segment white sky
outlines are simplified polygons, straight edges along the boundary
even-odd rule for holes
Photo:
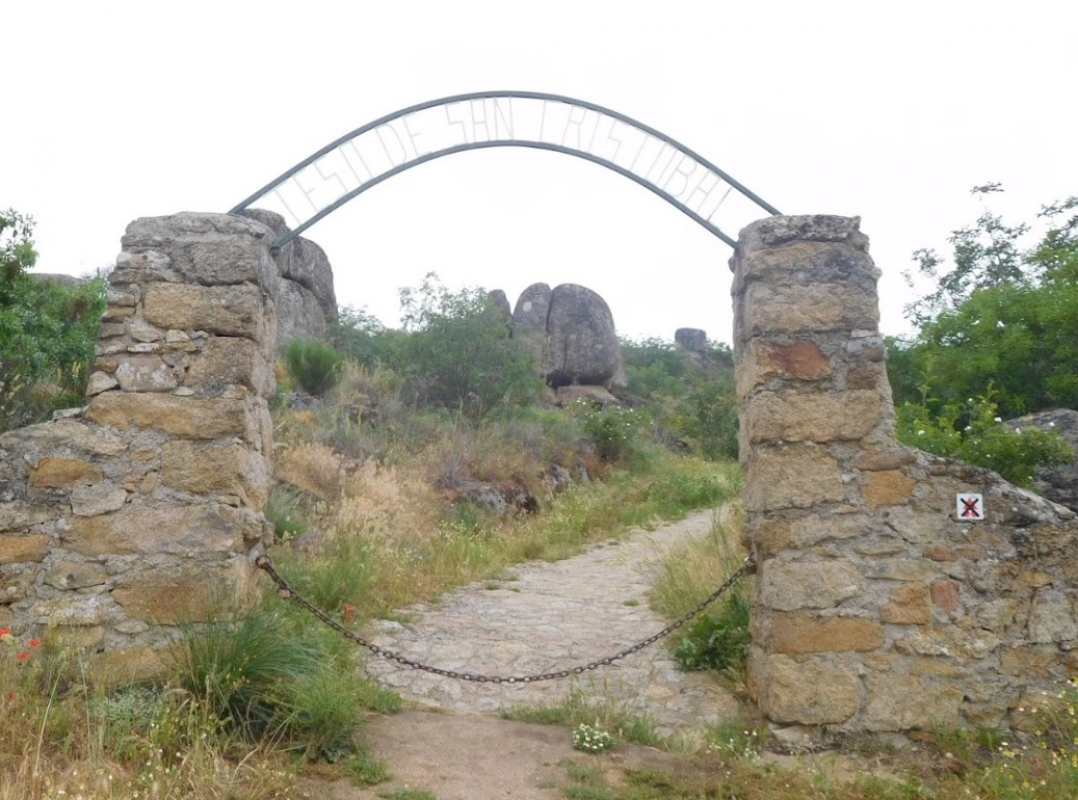
[[[138,217],[193,211],[226,211],[272,178],[338,136],[399,108],[453,94],[492,89],[543,91],[578,98],[622,112],[692,147],[784,212],[860,215],[879,268],[884,333],[904,331],[901,308],[911,298],[900,277],[917,246],[944,246],[948,232],[975,219],[982,207],[968,192],[976,184],[1001,180],[1008,192],[992,206],[1015,220],[1031,219],[1041,205],[1078,193],[1078,104],[1074,99],[1078,2],[1070,0],[890,2],[548,1],[276,2],[89,3],[0,0],[5,89],[0,106],[0,204],[35,216],[40,271],[79,274],[113,262],[126,224]],[[606,297],[622,335],[672,337],[676,327],[703,327],[715,341],[731,341],[728,247],[670,205],[614,172],[566,155],[512,147],[454,155],[417,167],[370,190],[306,232],[330,255],[339,303],[363,306],[389,324],[397,323],[397,291],[435,270],[447,285],[505,289],[512,302],[532,282],[584,284]]]

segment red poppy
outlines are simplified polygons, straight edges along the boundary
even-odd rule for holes
[[[30,647],[34,648],[39,647],[41,643],[40,640],[36,639],[31,639],[28,643]]]
[[[350,604],[345,606],[343,617],[346,621],[347,620],[351,619],[355,610],[355,606]]]
[[[11,632],[10,629],[5,627],[6,628],[0,628],[0,638],[7,637],[5,636],[10,636]]]
[[[9,701],[13,701],[15,697],[15,693],[13,691],[9,691],[6,695],[6,699]]]
[[[30,652],[21,652],[16,655],[17,660],[27,660],[30,656]]]

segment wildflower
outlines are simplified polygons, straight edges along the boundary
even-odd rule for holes
[[[15,692],[13,691],[8,691],[6,694],[6,700],[11,701],[13,701],[15,697]]]
[[[5,628],[0,628],[0,642],[7,641],[13,637],[9,628],[3,627]]]
[[[34,638],[34,639],[29,640],[29,645],[31,648],[35,648],[39,647],[41,643],[39,639]]]
[[[917,431],[917,435],[920,436],[925,434],[925,430],[923,429],[921,429]]]
[[[25,651],[17,654],[15,659],[21,660],[25,660],[29,659],[30,653]]]
[[[997,423],[1001,423],[1002,421],[1001,417],[998,416],[994,418],[994,421]]]
[[[348,620],[352,619],[355,610],[355,606],[351,604],[346,604],[344,610],[343,619],[347,621]]]

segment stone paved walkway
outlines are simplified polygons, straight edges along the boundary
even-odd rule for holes
[[[409,625],[379,620],[368,633],[375,643],[422,662],[447,669],[494,675],[511,675],[555,671],[606,657],[660,630],[668,622],[647,607],[656,562],[664,550],[706,533],[712,524],[713,512],[704,510],[652,532],[638,531],[621,540],[597,545],[577,557],[557,562],[532,562],[512,568],[501,580],[473,584],[448,594],[436,605],[418,605],[405,610]],[[518,685],[475,684],[443,678],[373,657],[368,660],[367,671],[407,699],[426,706],[461,712],[491,712],[514,705],[556,703],[574,687],[649,714],[657,723],[661,734],[694,738],[706,724],[739,714],[738,701],[714,678],[705,674],[680,672],[661,642],[618,662],[567,680]]]

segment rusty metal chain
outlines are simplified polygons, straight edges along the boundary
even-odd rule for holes
[[[256,566],[265,571],[278,587],[281,598],[296,602],[328,626],[380,657],[397,662],[408,667],[448,678],[470,682],[500,684],[528,683],[565,678],[611,664],[645,648],[663,638],[679,628],[702,611],[732,587],[736,581],[751,570],[755,565],[751,555],[745,558],[741,565],[714,591],[694,608],[649,637],[608,657],[575,667],[539,674],[515,676],[490,676],[439,668],[418,662],[391,650],[381,647],[347,628],[293,589],[289,583],[276,571],[268,555],[260,555],[255,562]]]

